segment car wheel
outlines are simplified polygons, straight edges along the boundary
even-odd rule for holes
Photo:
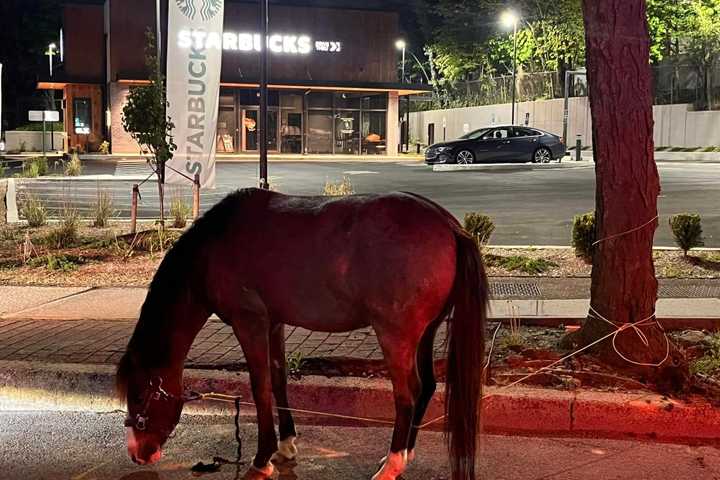
[[[474,163],[475,158],[473,153],[469,150],[464,149],[459,151],[456,155],[456,164],[470,164]]]
[[[533,163],[549,163],[552,159],[552,153],[548,148],[544,147],[539,147],[533,155]]]

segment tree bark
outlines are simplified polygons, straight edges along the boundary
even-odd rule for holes
[[[660,190],[659,178],[654,158],[652,106],[652,79],[649,58],[649,40],[645,0],[583,0],[590,104],[593,124],[594,154],[596,173],[596,236],[599,241],[594,250],[591,289],[591,306],[600,315],[611,321],[612,325],[598,318],[591,310],[583,326],[572,338],[579,346],[589,345],[626,323],[632,323],[653,316],[658,290],[652,255],[653,237],[657,224],[657,200]],[[635,371],[650,381],[676,384],[685,382],[686,365],[676,348],[669,344],[670,354],[659,368],[637,365],[621,359],[609,339],[597,345],[596,352],[602,360],[622,369]],[[632,328],[617,334],[616,348],[627,358],[640,363],[660,363],[666,355],[668,344],[663,331],[654,322],[639,328],[647,338],[648,346]]]

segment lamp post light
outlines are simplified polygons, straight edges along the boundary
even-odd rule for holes
[[[56,51],[57,47],[55,43],[50,43],[48,46],[48,50],[44,53],[48,56],[49,60],[49,74],[52,79],[53,73],[53,58],[57,53]]]
[[[405,83],[405,68],[406,46],[406,42],[401,39],[396,41],[395,45],[397,49],[402,51],[401,68],[401,83]]]
[[[512,105],[511,124],[515,125],[515,114],[516,92],[516,81],[517,59],[517,27],[519,19],[518,15],[513,10],[506,10],[501,16],[501,22],[508,29],[512,27],[513,31],[513,45],[512,90]]]

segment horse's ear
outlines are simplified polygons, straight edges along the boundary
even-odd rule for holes
[[[133,361],[131,357],[130,353],[126,352],[121,359],[118,365],[116,375],[116,394],[121,400],[125,400],[127,395],[128,382],[129,376],[132,370]]]

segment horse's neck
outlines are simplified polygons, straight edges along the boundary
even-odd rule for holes
[[[209,315],[206,309],[196,301],[194,296],[189,290],[185,292],[177,292],[176,298],[155,298],[152,291],[143,306],[140,320],[135,334],[137,342],[134,347],[139,354],[142,362],[147,369],[151,370],[173,389],[181,389],[183,367],[185,359],[194,340],[206,322]]]

